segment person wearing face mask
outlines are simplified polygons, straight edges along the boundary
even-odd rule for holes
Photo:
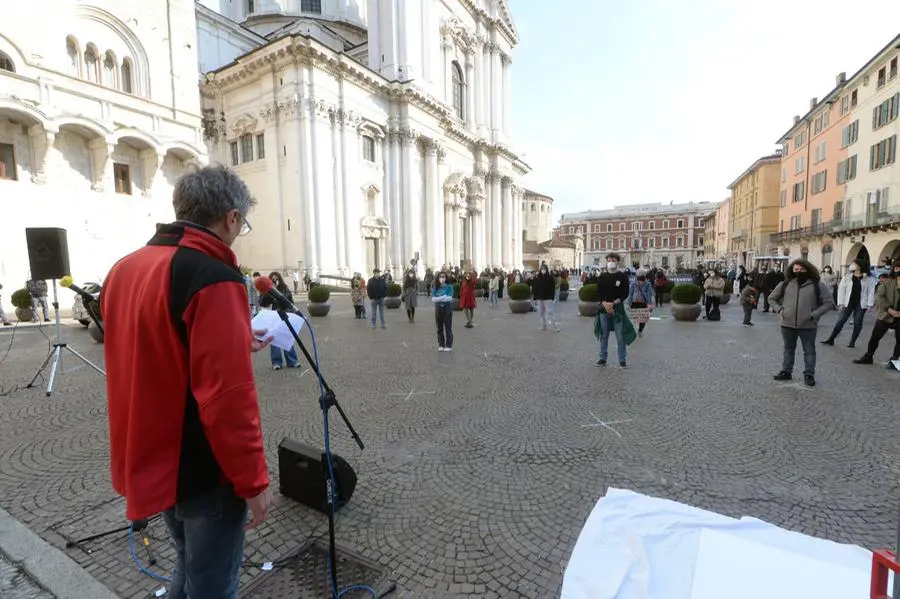
[[[872,310],[875,303],[875,283],[872,277],[868,275],[858,262],[854,261],[848,268],[850,274],[842,278],[839,286],[837,304],[841,313],[829,337],[821,343],[832,347],[836,338],[849,318],[853,317],[853,330],[848,348],[853,348],[862,330],[864,315]]]
[[[777,381],[791,381],[798,338],[802,344],[804,359],[804,381],[807,386],[815,386],[816,349],[815,342],[819,318],[833,308],[831,293],[821,283],[817,269],[808,260],[798,259],[789,264],[785,280],[777,285],[770,295],[769,302],[775,313],[779,315],[783,342],[783,354],[781,371],[773,377]]]
[[[597,296],[602,305],[597,317],[595,327],[595,335],[599,334],[600,343],[599,358],[596,365],[600,367],[605,366],[607,362],[609,337],[611,332],[615,331],[619,363],[620,367],[626,368],[627,352],[625,337],[625,322],[632,326],[624,310],[624,303],[627,299],[629,294],[630,282],[629,276],[617,267],[621,257],[615,253],[607,254],[607,270],[597,276]]]
[[[831,267],[832,266],[824,266],[821,273],[821,281],[827,289],[831,290],[834,303],[836,307],[839,306],[838,297],[838,286],[837,279]]]
[[[652,303],[654,295],[652,285],[647,279],[647,271],[642,269],[637,272],[636,279],[630,288],[628,299],[629,308],[632,312],[632,317],[634,322],[638,323],[638,337],[641,337],[653,308]]]
[[[557,333],[560,330],[558,324],[555,320],[555,309],[554,300],[556,288],[556,281],[546,264],[541,264],[539,272],[532,282],[532,294],[533,298],[537,303],[542,325],[542,330],[547,330],[548,323]]]
[[[875,292],[876,321],[868,345],[866,353],[859,359],[853,361],[857,364],[872,364],[875,352],[882,338],[889,330],[893,329],[895,334],[895,342],[891,359],[887,364],[887,368],[896,370],[894,361],[900,360],[900,260],[894,260],[889,275],[878,287]]]
[[[440,272],[436,278],[435,287],[432,296],[432,300],[435,306],[435,317],[437,330],[438,352],[448,352],[452,351],[453,343],[452,322],[453,312],[453,287],[449,282],[445,272]]]

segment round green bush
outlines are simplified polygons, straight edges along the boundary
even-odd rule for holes
[[[14,307],[20,309],[27,309],[32,308],[32,297],[28,290],[23,288],[15,291],[11,297],[11,302]]]
[[[596,284],[588,284],[581,287],[579,291],[579,300],[586,302],[594,302],[598,301],[598,292]]]
[[[673,303],[684,304],[698,304],[702,296],[702,291],[699,286],[692,284],[679,284],[674,287],[671,293],[671,298]]]
[[[509,285],[508,294],[510,300],[528,300],[531,295],[531,288],[527,284],[521,283]]]
[[[318,285],[309,289],[308,297],[310,302],[319,303],[323,303],[328,301],[330,297],[330,291],[327,286]]]
[[[402,289],[400,285],[396,283],[391,283],[387,285],[387,297],[400,297],[402,294]]]
[[[566,279],[562,279],[559,286],[560,291],[568,291],[570,288],[568,281]]]
[[[671,294],[676,284],[672,281],[668,281],[664,287],[664,293],[668,293]]]

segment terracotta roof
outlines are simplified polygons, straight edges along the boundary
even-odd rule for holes
[[[545,248],[549,248],[553,247],[560,248],[576,248],[576,244],[574,241],[567,239],[563,237],[556,237],[549,240],[540,243],[539,245]]]
[[[538,243],[531,240],[526,239],[523,244],[523,254],[534,255],[538,255],[545,254],[549,253],[543,245]]]

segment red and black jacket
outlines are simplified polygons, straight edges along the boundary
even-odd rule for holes
[[[263,491],[269,483],[261,432],[259,408],[250,352],[251,341],[247,291],[233,251],[214,234],[196,225],[178,222],[158,226],[156,235],[144,247],[115,263],[105,282],[99,299],[104,320],[112,478],[113,488],[127,499],[126,517],[131,520],[144,518],[173,507],[176,503],[224,485],[231,485],[238,496],[249,499]]]

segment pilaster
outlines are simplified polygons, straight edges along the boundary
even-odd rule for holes
[[[54,145],[56,135],[55,131],[45,129],[40,125],[34,125],[29,130],[29,136],[31,144],[31,151],[33,170],[31,177],[32,182],[36,184],[42,184],[46,183],[46,162],[49,151]]]
[[[142,194],[145,198],[152,198],[153,193],[153,189],[162,171],[162,167],[165,159],[165,154],[158,152],[154,149],[147,149],[140,152],[139,157],[141,161],[143,179],[142,184],[143,189]]]

